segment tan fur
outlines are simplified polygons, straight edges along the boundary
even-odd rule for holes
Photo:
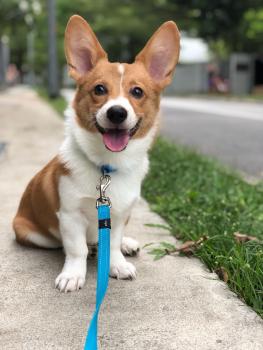
[[[136,57],[135,62],[139,62],[143,64],[149,73],[152,77],[153,81],[158,85],[160,90],[170,84],[172,79],[174,70],[177,63],[179,59],[180,47],[180,36],[179,31],[174,21],[168,21],[159,27],[159,28],[151,37],[148,41],[143,49]],[[151,60],[156,54],[157,48],[159,52],[158,52],[157,56],[168,55],[169,59],[166,63],[167,65],[165,70],[163,71],[164,75],[153,74],[151,66]]]
[[[78,87],[74,103],[74,108],[75,108],[79,124],[81,126],[92,132],[99,132],[95,126],[95,113],[106,103],[109,98],[116,98],[120,93],[120,74],[118,71],[118,63],[110,63],[106,60],[100,60],[91,72],[84,77]],[[108,95],[98,96],[94,94],[94,87],[98,84],[104,84],[108,89],[109,93]]]
[[[80,56],[85,56],[85,60],[88,68],[89,65],[94,67],[100,59],[107,59],[107,53],[104,51],[96,37],[96,36],[89,25],[82,17],[77,15],[73,15],[68,22],[65,32],[65,53],[69,67],[69,73],[72,78],[76,80],[81,81],[84,71],[78,70],[78,61],[76,58],[75,52],[78,51]]]
[[[69,73],[76,81],[78,88],[74,103],[79,125],[91,132],[98,132],[95,123],[95,114],[108,100],[113,99],[119,96],[121,92],[128,99],[134,110],[137,116],[141,118],[140,126],[133,138],[143,138],[153,125],[159,110],[160,98],[160,94],[164,87],[168,85],[171,81],[173,73],[179,57],[179,32],[175,23],[171,21],[165,22],[154,34],[149,40],[143,49],[137,56],[133,64],[123,64],[124,68],[124,76],[122,77],[118,69],[120,63],[109,63],[106,53],[101,46],[93,31],[84,19],[74,14],[70,19],[67,26],[65,34],[65,50],[69,68]],[[168,49],[170,58],[167,64],[166,75],[162,77],[157,77],[151,76],[151,58],[154,57],[157,46],[162,53],[164,40],[169,42]],[[144,95],[142,99],[137,99],[130,95],[131,87],[139,86],[144,91]],[[108,95],[96,96],[94,92],[94,87],[98,84],[103,84],[108,89]],[[89,62],[86,67],[80,64],[81,59],[84,55]],[[79,72],[85,68],[87,72]],[[122,87],[119,86],[122,79]]]
[[[27,241],[28,234],[36,232],[54,238],[49,230],[49,229],[58,230],[58,219],[56,213],[59,209],[58,181],[61,175],[67,175],[69,172],[56,156],[39,172],[35,176],[28,185],[23,195],[16,215],[13,221],[13,226],[16,236],[18,242],[25,245],[33,245]]]
[[[98,132],[98,131],[95,125],[95,113],[110,99],[117,98],[120,94],[120,83],[121,77],[118,69],[119,63],[111,63],[106,60],[101,60],[87,76],[82,81],[78,88],[74,103],[79,125],[91,132]],[[133,137],[134,139],[144,137],[153,125],[159,108],[160,98],[160,89],[158,85],[153,83],[142,63],[137,62],[132,64],[123,64],[125,68],[122,84],[123,95],[129,100],[135,112],[142,120],[140,127]],[[138,86],[142,88],[144,92],[144,95],[142,99],[136,99],[130,95],[129,91],[133,86]],[[98,84],[102,84],[106,86],[109,94],[101,96],[94,95],[94,87]]]

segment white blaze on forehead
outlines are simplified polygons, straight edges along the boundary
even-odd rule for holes
[[[118,70],[121,76],[125,73],[124,72],[125,69],[123,64],[119,64],[118,66]]]
[[[123,64],[119,64],[118,67],[118,71],[120,74],[120,95],[123,95],[123,88],[122,86],[124,74],[125,69]]]

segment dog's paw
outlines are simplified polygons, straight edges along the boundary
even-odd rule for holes
[[[134,265],[125,260],[118,263],[115,263],[111,264],[110,269],[110,276],[119,279],[128,279],[132,280],[136,278],[136,269]]]
[[[138,254],[140,250],[139,245],[139,244],[136,240],[130,237],[123,237],[121,246],[121,250],[124,255],[133,256],[139,255]]]
[[[79,290],[80,289],[84,286],[86,273],[86,258],[66,258],[64,266],[62,271],[58,276],[55,281],[55,285],[58,290],[65,293]]]
[[[63,272],[59,274],[55,281],[55,285],[57,289],[61,292],[66,292],[64,293],[75,291],[77,291],[83,287],[85,282],[85,278],[84,276],[76,275],[64,272]]]

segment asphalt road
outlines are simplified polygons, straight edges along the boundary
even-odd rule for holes
[[[259,103],[225,101],[217,100],[209,100],[186,98],[169,98],[163,98],[162,107],[162,124],[161,133],[177,143],[189,146],[193,149],[217,159],[225,164],[246,174],[250,177],[259,179],[263,179],[263,104]]]

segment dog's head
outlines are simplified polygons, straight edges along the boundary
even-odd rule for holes
[[[65,51],[70,75],[76,82],[78,87],[74,103],[79,125],[92,133],[100,133],[106,147],[113,152],[123,151],[131,138],[143,138],[154,125],[159,108],[160,94],[164,87],[170,83],[179,55],[179,33],[176,25],[173,21],[166,22],[157,30],[147,43],[143,50],[137,55],[133,64],[119,63],[112,63],[108,61],[106,54],[88,23],[81,16],[73,15],[68,22],[65,34]]]

